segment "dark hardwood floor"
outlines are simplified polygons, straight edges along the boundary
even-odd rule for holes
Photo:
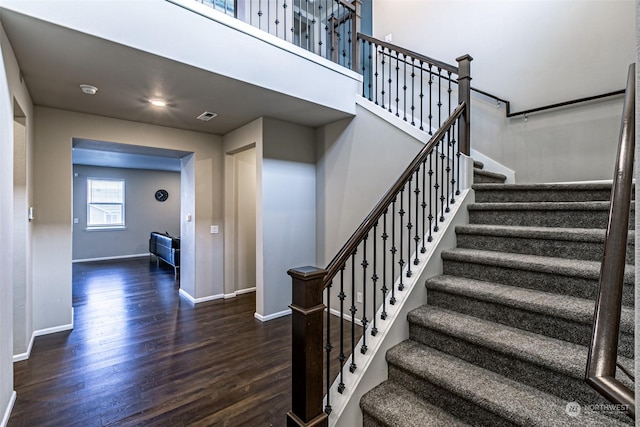
[[[291,321],[289,316],[263,323],[255,319],[255,293],[245,294],[232,299],[215,301],[194,306],[180,297],[172,269],[145,258],[73,264],[74,330],[36,338],[30,359],[13,364],[17,398],[8,426],[80,426],[84,427],[113,425],[188,426],[285,426],[287,411],[291,409]],[[347,358],[350,353],[350,322],[345,322],[344,344]],[[338,318],[332,322],[332,337],[339,337]],[[339,362],[332,357],[332,378],[338,375]],[[355,341],[360,338],[361,328],[357,326]]]
[[[74,330],[36,338],[30,359],[15,364],[15,385],[17,400],[8,426],[82,426],[131,425],[176,426],[284,426],[291,403],[290,392],[290,316],[263,323],[254,319],[255,294],[248,294],[232,299],[215,301],[194,307],[179,297],[172,269],[157,266],[146,258],[139,259],[73,264],[73,280]]]

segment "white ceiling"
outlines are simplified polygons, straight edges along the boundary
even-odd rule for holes
[[[34,104],[43,106],[195,131],[223,135],[262,116],[272,117],[312,127],[317,127],[345,117],[345,113],[265,89],[141,51],[0,8],[0,18],[18,60],[21,72]],[[153,107],[147,100],[154,97],[162,97],[168,101],[168,108]],[[80,89],[79,84],[88,84],[98,87],[96,95],[85,95]],[[219,115],[208,123],[195,118],[205,111],[215,112]]]

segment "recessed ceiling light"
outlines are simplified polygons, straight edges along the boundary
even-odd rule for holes
[[[86,84],[80,84],[80,87],[83,93],[91,95],[95,95],[98,90],[98,88],[94,86]]]
[[[149,102],[153,105],[159,107],[164,107],[167,105],[166,102],[160,99],[150,99]]]

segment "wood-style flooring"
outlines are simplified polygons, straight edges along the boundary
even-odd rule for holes
[[[73,264],[73,283],[74,330],[36,338],[30,360],[15,363],[15,387],[17,398],[8,426],[73,426],[140,425],[163,426],[284,426],[291,403],[290,388],[291,329],[289,316],[263,323],[255,319],[255,294],[245,294],[233,299],[213,301],[196,307],[178,296],[178,286],[173,277],[173,271],[146,258]]]

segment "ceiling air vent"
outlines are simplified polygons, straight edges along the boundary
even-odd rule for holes
[[[197,119],[202,121],[207,122],[216,117],[217,115],[216,113],[205,111],[197,117]]]

